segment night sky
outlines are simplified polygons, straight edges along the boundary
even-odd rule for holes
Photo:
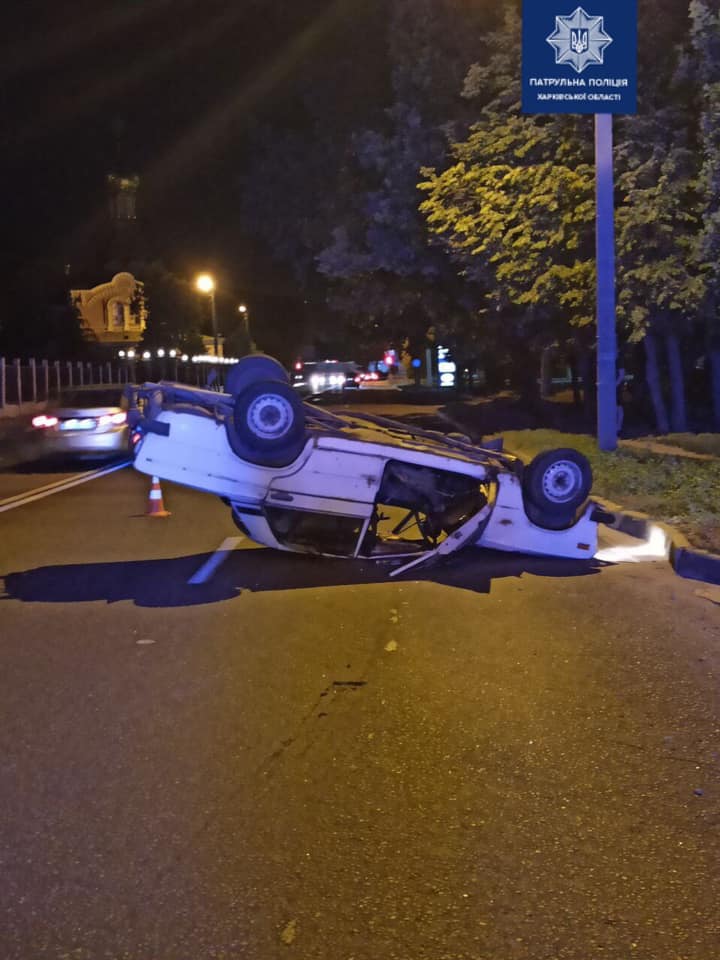
[[[347,0],[127,0],[111,2],[29,0],[4,14],[4,37],[0,54],[0,95],[2,99],[2,175],[5,270],[31,257],[74,262],[106,205],[105,178],[109,172],[138,173],[142,179],[138,210],[150,255],[164,259],[173,269],[190,272],[205,265],[235,276],[235,282],[244,287],[284,282],[265,254],[242,229],[236,183],[247,155],[248,130],[257,122],[291,122],[297,88],[323,60],[354,8]]]

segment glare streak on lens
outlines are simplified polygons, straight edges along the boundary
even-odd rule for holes
[[[606,562],[614,563],[629,562],[640,562],[644,560],[661,559],[667,558],[669,551],[669,542],[666,534],[659,526],[652,526],[648,538],[644,543],[621,546],[615,546],[602,549],[595,554],[595,559]]]

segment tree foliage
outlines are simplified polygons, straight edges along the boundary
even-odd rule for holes
[[[524,314],[506,316],[511,325],[539,341],[591,329],[595,308],[593,165],[590,160],[591,130],[587,119],[558,116],[527,117],[519,113],[517,43],[519,24],[515,11],[509,11],[501,30],[488,37],[488,57],[469,71],[464,92],[477,100],[481,113],[467,138],[450,146],[451,165],[426,171],[426,199],[422,205],[430,229],[469,281],[483,281],[499,307],[527,308]],[[667,372],[674,429],[685,429],[684,374],[679,345],[692,337],[703,302],[703,275],[707,289],[717,289],[717,256],[709,263],[717,238],[717,125],[712,123],[718,55],[717,13],[711,13],[704,0],[693,0],[695,48],[703,82],[699,89],[688,52],[687,14],[659,0],[668,17],[658,18],[658,10],[642,9],[641,98],[638,116],[616,119],[617,291],[621,341],[648,341],[656,420],[664,425],[663,375],[653,339],[661,337],[667,344]],[[706,157],[701,171],[696,146],[701,130]],[[704,98],[705,112],[699,129],[698,94]]]
[[[720,306],[720,11],[707,0],[690,0],[691,43],[699,103],[699,120],[698,143],[700,162],[698,189],[700,224],[698,239],[698,258],[705,284],[705,292],[708,299],[709,331],[713,340],[720,336],[720,325],[718,321],[718,310]]]
[[[441,247],[463,280],[474,288],[475,298],[466,324],[486,346],[485,367],[490,352],[498,363],[506,356],[530,382],[537,375],[529,352],[557,341],[563,344],[577,335],[573,331],[590,325],[594,312],[593,199],[587,120],[570,117],[529,117],[520,113],[519,14],[510,8],[498,29],[485,35],[480,59],[467,73],[462,96],[472,104],[477,118],[464,139],[453,141],[447,150],[452,163],[442,169],[424,168],[420,187],[426,196],[420,207],[435,244]]]
[[[53,359],[73,359],[86,356],[92,345],[86,336],[78,309],[71,301],[69,280],[65,271],[52,261],[31,260],[16,268],[11,282],[6,286],[2,312],[0,316],[0,354],[16,357],[31,357]]]
[[[411,337],[418,346],[424,342],[428,328],[435,325],[448,334],[467,311],[472,295],[440,250],[428,244],[425,226],[419,212],[419,170],[445,156],[448,129],[466,127],[469,111],[459,98],[460,85],[474,53],[472,37],[479,31],[478,8],[446,0],[393,0],[388,6],[388,44],[393,101],[384,111],[379,124],[354,135],[344,177],[352,201],[341,221],[332,227],[332,240],[317,256],[318,269],[330,282],[333,302],[361,325],[381,323],[391,341]]]
[[[290,124],[263,129],[255,174],[244,183],[256,206],[252,219],[314,297],[320,292],[365,349],[394,340],[417,353],[430,329],[463,356],[493,355],[497,366],[527,367],[535,350],[552,342],[587,353],[594,347],[595,282],[593,118],[569,115],[525,116],[520,110],[520,3],[468,4],[459,0],[391,0],[367,10],[365,38],[385,36],[385,48],[368,43],[331,59],[326,73],[318,67],[297,99],[302,109]],[[675,423],[683,422],[684,377],[693,375],[692,358],[707,345],[717,362],[717,409],[720,416],[720,23],[716,5],[708,0],[658,0],[640,4],[639,108],[636,116],[615,118],[617,301],[620,345],[647,344],[646,364],[658,423],[669,395]],[[337,77],[347,93],[346,65],[352,61],[356,74],[371,79],[369,94],[352,111],[338,109]]]

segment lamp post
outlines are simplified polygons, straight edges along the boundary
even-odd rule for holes
[[[251,338],[249,320],[249,307],[244,303],[240,303],[237,308],[242,320],[244,332],[248,343],[248,349],[253,353],[255,349],[255,345]]]
[[[249,315],[247,305],[241,302],[237,308],[242,320],[244,332],[249,341]]]
[[[219,355],[218,333],[215,300],[215,282],[213,277],[209,274],[203,273],[196,278],[196,289],[202,293],[207,294],[210,299],[212,329],[213,333],[213,351],[216,359]]]

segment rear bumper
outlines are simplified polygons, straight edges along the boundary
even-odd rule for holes
[[[101,433],[64,433],[60,432],[43,434],[40,439],[43,453],[50,455],[98,454],[96,455],[123,453],[128,451],[128,429],[124,426],[121,430],[109,431]]]

